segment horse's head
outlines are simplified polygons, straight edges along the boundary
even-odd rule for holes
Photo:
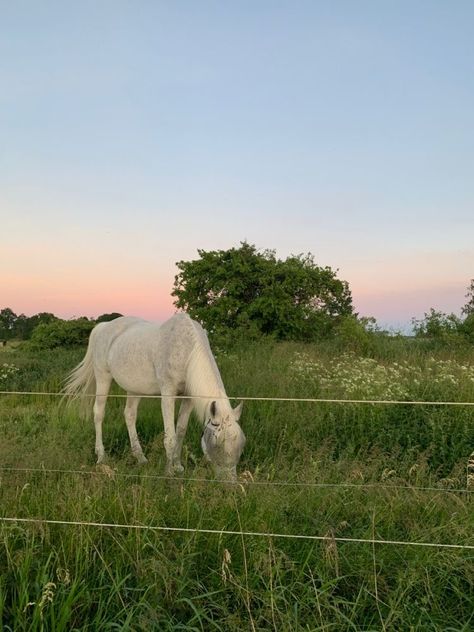
[[[208,408],[201,443],[204,454],[211,463],[218,479],[236,481],[237,477],[236,468],[245,444],[245,436],[238,422],[242,409],[242,402],[233,410],[226,404],[213,401]]]

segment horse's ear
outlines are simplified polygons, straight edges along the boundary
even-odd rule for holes
[[[212,401],[210,408],[210,411],[213,418],[216,416],[216,401]]]
[[[243,402],[241,401],[238,406],[234,409],[233,414],[234,412],[234,417],[235,421],[238,421],[240,418],[242,411],[243,406]]]

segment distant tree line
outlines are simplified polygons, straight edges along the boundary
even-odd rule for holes
[[[453,313],[448,314],[431,308],[430,311],[424,314],[424,318],[419,320],[413,318],[412,322],[414,333],[417,338],[428,339],[449,343],[460,343],[467,341],[474,344],[474,279],[471,279],[465,298],[468,300],[461,310],[461,318]]]
[[[68,320],[61,319],[49,312],[42,312],[29,317],[23,314],[17,315],[10,307],[0,309],[0,340],[13,340],[28,341],[32,348],[53,348],[61,346],[70,346],[86,344],[91,330],[98,322],[110,321],[122,315],[118,313],[104,313],[96,319],[91,319],[84,316]]]
[[[30,317],[28,317],[23,314],[17,315],[11,308],[7,307],[0,310],[0,339],[6,340],[16,338],[14,339],[26,340],[30,338],[34,329],[41,323],[49,323],[58,319],[54,314],[46,312],[42,312]]]
[[[213,340],[223,344],[265,336],[278,340],[311,341],[335,339],[345,348],[368,352],[374,339],[390,333],[380,329],[374,318],[360,317],[353,309],[351,292],[347,282],[338,278],[337,271],[317,265],[312,254],[290,256],[284,260],[278,259],[274,250],[259,251],[254,245],[242,242],[238,248],[213,251],[198,250],[199,258],[191,261],[179,261],[172,294],[176,308],[185,311],[205,327]],[[9,307],[0,310],[0,340],[16,339],[26,341],[34,348],[51,348],[85,344],[94,324],[120,317],[119,313],[104,314],[95,319],[84,317],[68,320],[59,319],[52,313],[42,312],[30,317],[15,314]],[[444,343],[474,343],[474,279],[471,279],[466,296],[467,301],[458,316],[431,309],[422,319],[412,319],[414,338]]]

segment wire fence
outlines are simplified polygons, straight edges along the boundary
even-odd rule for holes
[[[440,549],[474,550],[474,545],[364,538],[337,537],[324,535],[276,533],[269,532],[226,530],[150,525],[107,523],[88,521],[74,521],[0,516],[0,522],[6,524],[19,523],[56,525],[82,527],[92,527],[104,529],[124,529],[157,532],[177,532],[197,534],[230,535],[286,539],[378,545],[387,545],[421,547],[428,547]],[[427,487],[373,483],[324,483],[281,481],[263,481],[245,480],[245,484],[260,486],[280,486],[314,488],[388,489],[393,490],[407,490],[419,492],[432,492],[472,494],[474,489]],[[233,396],[228,398],[243,401],[264,401],[310,403],[391,405],[451,406],[474,406],[474,402],[442,401],[380,400],[341,399],[325,398],[263,397]],[[175,477],[156,475],[121,473],[111,470],[102,472],[110,477],[167,480],[206,483],[224,483],[227,481],[195,477]],[[49,474],[54,473],[84,475],[96,475],[101,470],[80,470],[6,467],[0,467],[0,471],[8,472]],[[21,396],[42,396],[65,397],[64,392],[24,391],[0,391],[0,395]],[[86,397],[102,397],[127,398],[127,394],[85,394]],[[209,399],[209,395],[185,396],[179,395],[178,399],[204,398]],[[146,399],[162,399],[163,395],[142,395]]]

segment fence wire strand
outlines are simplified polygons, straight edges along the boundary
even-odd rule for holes
[[[226,399],[244,401],[265,401],[307,403],[328,403],[351,404],[372,404],[395,405],[447,406],[474,406],[474,402],[460,401],[433,401],[411,400],[381,400],[359,399],[314,398],[248,396],[223,396],[195,395],[191,396],[187,395],[166,396],[160,395],[138,395],[142,399],[220,399]],[[0,395],[25,396],[55,396],[65,398],[70,397],[63,392],[25,391],[0,391]],[[101,397],[120,398],[126,398],[129,396],[123,393],[101,394],[94,394],[86,393],[72,399]]]
[[[231,535],[251,537],[260,537],[284,539],[291,539],[349,543],[356,543],[376,545],[386,545],[427,547],[443,549],[474,550],[474,545],[410,541],[340,537],[314,535],[310,534],[295,534],[236,530],[177,527],[158,525],[148,525],[113,523],[105,523],[90,521],[67,521],[63,520],[10,517],[0,517],[0,522],[9,523],[27,523],[72,526],[94,527],[98,528],[139,530],[165,532],[178,532],[196,534],[201,533],[221,536],[226,535]]]
[[[237,481],[237,485],[261,487],[291,487],[323,489],[327,488],[332,489],[336,488],[384,490],[390,490],[419,492],[450,493],[470,494],[474,493],[474,489],[462,488],[449,488],[429,486],[418,486],[376,483],[354,483],[344,482],[334,483],[295,481],[269,481],[254,480],[247,478]],[[164,481],[215,484],[229,484],[229,480],[213,479],[201,477],[192,477],[172,476],[153,474],[139,474],[118,472],[112,469],[103,470],[99,468],[95,470],[76,470],[56,468],[28,468],[0,466],[0,472],[17,473],[68,474],[88,476],[95,476],[100,475],[111,479],[118,478],[132,478],[142,480],[159,480]]]

